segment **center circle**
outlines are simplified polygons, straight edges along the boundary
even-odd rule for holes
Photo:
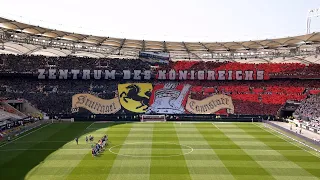
[[[116,145],[109,148],[109,152],[110,152],[117,155],[131,157],[170,157],[181,156],[189,154],[193,152],[193,148],[189,146],[176,143],[166,142],[135,142],[131,143],[128,143]]]

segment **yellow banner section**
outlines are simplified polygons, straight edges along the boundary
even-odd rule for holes
[[[129,83],[125,84],[118,84],[119,99],[122,106],[123,107],[128,110],[132,112],[138,113],[142,113],[146,112],[146,111],[149,106],[149,100],[153,90],[153,87],[151,83]]]
[[[95,114],[113,114],[117,112],[121,109],[121,106],[118,97],[115,97],[117,98],[107,100],[99,98],[90,94],[77,94],[72,97],[72,108],[74,109],[81,108],[79,107],[84,108]]]
[[[232,102],[232,98],[230,96],[224,95],[213,95],[213,96],[206,98],[202,100],[196,100],[189,98],[188,98],[186,106],[186,110],[194,114],[212,114],[222,109],[228,109],[229,111],[228,113],[234,114],[234,106]]]

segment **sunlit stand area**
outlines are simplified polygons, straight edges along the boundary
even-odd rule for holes
[[[0,179],[179,179],[320,179],[319,126],[320,60],[319,33],[276,39],[236,42],[174,42],[137,40],[92,36],[55,30],[29,25],[0,17],[0,77]]]

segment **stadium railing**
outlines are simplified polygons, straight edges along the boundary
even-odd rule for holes
[[[308,138],[307,137],[294,132],[287,129],[274,123],[272,123],[272,121],[263,120],[262,122],[277,128],[287,133],[298,137],[299,138],[304,140],[310,143],[320,146],[320,142],[318,142],[312,139]]]

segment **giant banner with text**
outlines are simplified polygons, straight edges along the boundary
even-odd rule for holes
[[[180,83],[162,83],[154,85],[150,83],[126,83],[124,84],[118,84],[118,87],[115,91],[115,97],[112,99],[103,99],[91,94],[75,94],[72,98],[72,113],[84,112],[80,110],[85,110],[93,114],[105,114],[128,113],[162,114],[214,114],[223,111],[230,114],[234,114],[234,107],[231,97],[226,95],[210,93],[204,99],[193,99],[191,95],[194,91],[191,85]]]
[[[234,112],[234,105],[233,105],[231,97],[229,96],[218,94],[220,95],[214,95],[206,98],[202,100],[196,100],[189,98],[188,99],[186,105],[186,110],[191,113],[194,114],[212,114],[222,109],[226,109],[228,113],[233,114]]]
[[[79,108],[83,108],[89,111],[94,114],[113,114],[118,112],[121,108],[120,102],[118,97],[114,97],[116,98],[105,100],[107,99],[102,99],[93,95],[89,94],[77,94],[72,97],[72,112],[79,112]]]
[[[246,71],[238,70],[177,70],[173,69],[169,70],[130,70],[124,70],[120,71],[112,70],[104,70],[96,69],[92,70],[84,69],[83,70],[77,69],[38,69],[38,79],[46,79],[50,80],[61,79],[71,79],[75,80],[79,79],[88,80],[92,79],[97,80],[113,80],[117,79],[132,80],[149,80],[153,79],[160,80],[196,80],[219,81],[227,81],[236,80],[240,81],[244,80],[248,81],[257,80],[264,80],[268,79],[263,70],[244,70]]]

